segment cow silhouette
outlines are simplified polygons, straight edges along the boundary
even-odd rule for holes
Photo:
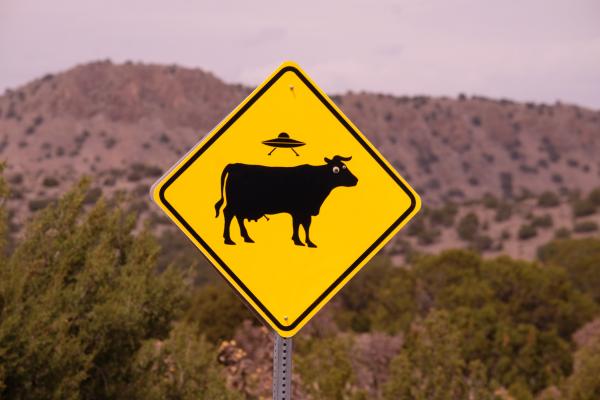
[[[315,166],[306,164],[290,167],[274,167],[236,163],[227,165],[221,173],[221,198],[215,205],[216,217],[219,217],[219,212],[226,198],[227,203],[223,209],[224,221],[224,231],[223,235],[225,244],[234,245],[230,235],[230,227],[233,217],[237,219],[244,242],[253,243],[244,224],[245,219],[255,221],[270,214],[287,213],[292,216],[293,233],[292,238],[295,245],[304,246],[299,236],[299,225],[304,228],[307,247],[317,247],[310,239],[309,233],[312,217],[317,216],[323,203],[334,188],[342,186],[348,187],[355,186],[358,181],[343,162],[352,158],[336,155],[332,159],[324,158],[326,164]]]

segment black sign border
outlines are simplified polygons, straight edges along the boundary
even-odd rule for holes
[[[160,201],[210,255],[229,276],[260,309],[274,325],[283,331],[290,331],[297,327],[327,296],[340,285],[343,280],[356,269],[365,258],[369,256],[382,241],[408,217],[416,207],[417,201],[412,191],[398,177],[354,129],[348,122],[297,68],[293,66],[285,66],[251,97],[220,129],[198,148],[192,156],[160,187],[159,194]],[[365,149],[400,187],[406,192],[410,199],[410,205],[393,224],[346,269],[298,318],[288,325],[282,325],[248,288],[233,272],[208,244],[194,230],[166,199],[165,192],[172,183],[188,168],[247,110],[286,72],[293,72],[313,93]]]

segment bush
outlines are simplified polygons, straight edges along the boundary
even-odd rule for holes
[[[223,378],[221,366],[217,363],[217,350],[191,327],[183,323],[178,323],[170,333],[168,338],[164,341],[154,340],[145,341],[135,358],[133,374],[133,390],[129,393],[122,393],[122,398],[132,398],[152,400],[172,399],[191,400],[199,399],[242,400],[242,395],[228,391]]]
[[[588,199],[575,199],[572,204],[572,212],[575,217],[581,217],[588,216],[594,214],[596,210],[596,206]]]
[[[19,173],[16,173],[8,178],[7,181],[12,185],[19,185],[23,183],[24,179],[23,174]]]
[[[351,330],[357,332],[367,332],[372,330],[394,334],[408,328],[417,311],[414,297],[415,285],[414,277],[406,270],[393,266],[387,257],[375,257],[361,272],[357,277],[349,282],[347,286],[339,295],[340,310],[335,313],[336,323],[344,330]]]
[[[53,202],[54,200],[50,198],[40,198],[38,199],[33,199],[28,202],[28,206],[29,210],[33,212],[38,211],[45,208]]]
[[[89,189],[86,194],[84,200],[84,204],[92,204],[97,202],[101,197],[103,192],[101,188],[99,187],[94,187],[90,189]]]
[[[543,246],[538,249],[538,258],[543,262],[547,264],[554,264],[562,266],[567,272],[570,280],[579,289],[592,295],[596,301],[600,303],[600,270],[598,267],[598,260],[600,260],[600,239],[592,238],[584,239],[569,239],[553,241]]]
[[[577,233],[585,233],[594,232],[598,230],[598,224],[594,221],[583,221],[575,224],[573,230]]]
[[[0,397],[42,399],[52,398],[113,399],[132,398],[126,394],[136,390],[131,381],[137,354],[145,340],[167,338],[171,323],[184,303],[186,285],[181,274],[171,269],[157,276],[153,270],[158,247],[147,231],[133,235],[135,220],[101,202],[84,212],[83,201],[87,187],[82,185],[67,194],[55,204],[41,211],[27,227],[22,239],[0,265],[0,366]],[[148,382],[139,382],[144,389]]]
[[[489,209],[494,209],[498,207],[499,205],[499,201],[494,195],[487,193],[483,196],[482,202],[484,206],[485,207]]]
[[[458,211],[457,206],[451,203],[446,203],[443,207],[436,209],[430,210],[429,215],[429,219],[432,225],[437,226],[441,226],[450,227],[454,225],[456,215]]]
[[[565,227],[561,227],[555,231],[555,236],[554,234],[555,239],[565,239],[570,238],[571,234],[571,233],[569,229]]]
[[[433,228],[431,229],[426,229],[420,232],[417,236],[418,243],[425,246],[433,244],[437,241],[441,234],[441,232],[437,229]]]
[[[508,203],[504,202],[500,203],[496,210],[495,219],[496,222],[503,222],[509,220],[512,215],[512,206]]]
[[[215,344],[217,344],[222,340],[233,337],[235,328],[245,319],[253,319],[253,316],[249,309],[244,305],[232,290],[222,283],[211,284],[195,290],[190,303],[191,305],[184,318],[188,325],[195,327],[197,331],[202,331],[206,338]],[[219,318],[214,317],[219,314]]]
[[[424,218],[420,218],[418,217],[413,219],[409,222],[406,230],[406,234],[409,236],[417,236],[423,233],[426,229]]]
[[[572,375],[566,380],[564,390],[566,399],[574,399],[578,400],[591,399],[600,399],[600,367],[600,335],[596,335],[583,347],[576,352],[575,357],[574,370]]]
[[[553,226],[553,220],[551,215],[547,214],[546,214],[542,216],[534,216],[532,219],[531,223],[534,227],[541,228],[548,228]]]
[[[474,238],[472,247],[476,250],[481,252],[486,251],[491,249],[493,242],[493,241],[489,236],[483,235],[478,235]]]
[[[477,399],[493,399],[492,392],[485,377],[486,373],[483,365],[479,363],[468,365],[461,352],[461,332],[451,322],[449,314],[443,311],[434,311],[417,327],[410,334],[404,347],[399,355],[393,359],[390,368],[390,376],[384,387],[384,399],[388,400],[405,399],[425,399],[432,400],[463,399],[472,398],[476,392]],[[483,382],[478,379],[468,379],[476,375],[482,378]]]
[[[462,217],[459,222],[457,228],[457,232],[460,238],[466,241],[472,241],[476,236],[478,232],[479,226],[479,220],[476,214],[472,212],[470,212]]]
[[[57,178],[50,176],[48,176],[44,178],[42,184],[46,187],[55,187],[59,185],[60,183]]]
[[[546,191],[542,193],[538,199],[538,205],[541,207],[549,208],[558,206],[560,203],[560,199],[556,193],[550,191]]]
[[[503,194],[505,198],[512,198],[513,196],[513,177],[511,173],[509,172],[501,172],[499,175],[500,184],[502,191]]]
[[[523,224],[520,228],[519,227],[518,236],[520,240],[527,240],[536,236],[537,236],[537,230],[535,226],[528,224]]]
[[[595,205],[596,207],[600,207],[600,187],[598,187],[591,191],[588,196],[588,201]]]
[[[562,268],[549,266],[540,269],[539,264],[513,260],[505,256],[486,261],[472,253],[461,251],[449,251],[436,256],[423,257],[415,265],[418,287],[422,287],[417,306],[420,310],[443,309],[450,313],[450,320],[459,330],[461,338],[457,348],[461,349],[461,358],[467,362],[481,362],[499,384],[507,387],[518,381],[523,381],[530,392],[536,393],[551,384],[555,384],[570,372],[571,364],[570,346],[568,342],[575,331],[596,314],[598,308],[589,296],[575,288]]]
[[[352,342],[346,337],[332,337],[330,338],[312,338],[298,343],[296,347],[295,368],[302,379],[304,386],[312,398],[326,400],[349,399],[352,394],[351,385],[355,381],[355,377],[350,358]]]

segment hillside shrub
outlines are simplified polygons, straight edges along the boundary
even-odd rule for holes
[[[493,241],[489,236],[485,235],[476,235],[472,243],[472,248],[477,251],[482,252],[490,250],[492,247]]]
[[[430,245],[436,243],[441,235],[441,231],[439,229],[433,228],[429,228],[431,229],[426,229],[420,232],[417,236],[417,240],[420,245],[424,245],[425,246]]]
[[[355,332],[361,332],[376,331],[394,334],[407,329],[415,316],[417,311],[415,300],[415,283],[414,276],[407,270],[395,267],[387,257],[375,257],[365,269],[354,279],[349,282],[346,290],[341,291],[338,298],[341,307],[335,314],[335,319],[339,327],[344,330],[351,330]]]
[[[28,203],[28,207],[30,211],[38,211],[45,208],[53,202],[54,200],[50,198],[40,198],[36,199],[31,199]]]
[[[527,240],[537,236],[537,230],[535,226],[530,224],[525,224],[521,225],[518,232],[518,236],[520,240]]]
[[[458,211],[458,207],[452,203],[447,203],[442,207],[435,209],[431,209],[429,215],[429,219],[432,225],[437,226],[441,226],[450,227],[454,225],[456,215]]]
[[[539,228],[548,228],[553,226],[553,219],[551,215],[549,214],[545,214],[541,216],[534,216],[532,219],[531,223],[534,227]]]
[[[512,205],[506,202],[501,202],[497,208],[496,210],[495,217],[495,221],[498,222],[502,222],[506,221],[510,219],[512,215]]]
[[[422,218],[417,217],[409,222],[406,229],[406,234],[409,236],[417,236],[421,234],[427,229],[425,225],[425,220],[421,217]]]
[[[216,362],[216,349],[209,342],[192,327],[184,323],[177,323],[166,340],[146,340],[137,353],[133,364],[132,379],[132,390],[121,394],[121,398],[156,400],[170,399],[185,400],[208,399],[231,400],[243,400],[243,395],[229,391],[223,378],[221,366]]]
[[[469,363],[465,360],[461,351],[461,331],[452,324],[449,313],[442,311],[432,311],[424,321],[414,327],[409,334],[406,342],[399,355],[392,360],[390,368],[390,375],[384,387],[384,399],[388,400],[405,399],[421,399],[436,400],[477,398],[483,400],[490,400],[494,398],[491,387],[486,377],[487,373],[482,363],[478,362]]]
[[[574,217],[583,217],[587,216],[592,215],[596,212],[596,207],[594,203],[588,199],[575,199],[572,204],[572,212]]]
[[[58,186],[60,183],[58,179],[52,176],[48,176],[44,178],[42,183],[43,185],[43,186],[51,188],[54,187]]]
[[[295,362],[295,369],[301,377],[307,391],[312,398],[317,399],[330,400],[360,398],[362,397],[352,397],[352,386],[356,379],[350,359],[352,340],[347,337],[332,337],[320,338],[316,337],[301,341],[296,345]]]
[[[485,207],[489,209],[494,209],[498,207],[499,205],[499,200],[494,195],[487,193],[483,196],[482,202],[484,206]]]
[[[594,189],[588,194],[588,201],[595,205],[593,206],[600,207],[600,187],[598,187]]]
[[[577,233],[587,233],[594,232],[598,230],[598,224],[594,221],[582,221],[576,223],[573,228],[573,231]]]
[[[180,273],[171,268],[158,276],[153,272],[158,247],[147,231],[134,235],[135,219],[101,201],[87,211],[82,208],[88,185],[80,185],[52,205],[37,214],[12,252],[0,264],[0,366],[0,398],[76,398],[80,399],[131,398],[130,394],[138,389],[131,382],[136,373],[132,363],[145,340],[167,338],[172,321],[182,307],[186,286]],[[143,382],[142,389],[149,388],[150,382]]]
[[[470,212],[463,216],[460,220],[457,226],[457,232],[460,238],[466,241],[472,241],[478,233],[479,225],[479,219],[475,213]]]
[[[598,260],[600,260],[600,239],[596,238],[587,238],[583,239],[566,239],[553,241],[543,246],[538,249],[538,258],[543,262],[547,264],[553,264],[561,266],[566,270],[570,280],[579,289],[590,294],[596,301],[600,303],[600,270],[598,267]]]
[[[538,206],[548,208],[555,207],[559,205],[560,204],[560,200],[559,196],[555,193],[550,191],[545,191],[539,196],[538,201]]]
[[[570,238],[571,234],[571,232],[568,228],[564,227],[562,227],[556,230],[554,235],[555,239],[565,239]]]
[[[466,362],[481,362],[498,383],[507,387],[521,380],[532,393],[536,393],[552,383],[557,383],[570,372],[572,363],[569,341],[572,334],[598,311],[598,307],[589,296],[576,289],[562,268],[549,266],[541,268],[535,263],[518,261],[503,257],[487,261],[472,253],[461,251],[449,251],[436,256],[424,257],[414,265],[418,286],[423,291],[418,298],[422,300],[417,305],[420,310],[444,309],[450,313],[451,321],[458,327],[461,334],[460,346],[462,357]]]
[[[565,399],[581,400],[592,399],[600,399],[600,366],[600,335],[596,334],[587,344],[576,352],[573,372],[571,376],[565,381],[564,388]]]
[[[244,319],[249,319],[254,320],[253,316],[249,309],[241,302],[236,294],[227,286],[219,281],[218,283],[205,286],[201,289],[195,290],[190,300],[190,307],[186,312],[183,319],[190,326],[195,327],[197,332],[202,332],[208,340],[214,344],[218,344],[219,342],[233,337],[235,329]],[[214,317],[219,314],[219,318]]]

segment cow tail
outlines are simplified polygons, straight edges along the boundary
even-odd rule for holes
[[[216,216],[217,217],[219,216],[219,212],[224,202],[223,191],[225,181],[226,177],[229,172],[231,164],[228,164],[224,169],[221,176],[221,197],[219,201],[215,204]]]

